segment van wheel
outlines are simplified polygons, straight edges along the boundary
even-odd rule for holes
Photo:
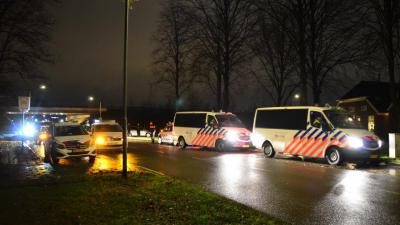
[[[216,150],[220,152],[221,152],[225,151],[226,147],[226,145],[224,141],[222,140],[218,140],[215,145]]]
[[[179,137],[178,142],[178,146],[182,149],[184,149],[186,147],[186,143],[183,137]]]
[[[339,148],[335,147],[330,147],[326,152],[325,157],[327,161],[330,165],[340,165],[342,163],[343,159],[343,157]]]
[[[58,164],[59,163],[59,159],[56,157],[55,150],[52,149],[50,153],[51,157],[51,162],[52,160],[53,164]]]
[[[266,156],[270,158],[273,158],[275,155],[275,151],[273,147],[270,142],[265,142],[267,143],[264,143],[263,147],[263,151],[265,155]]]

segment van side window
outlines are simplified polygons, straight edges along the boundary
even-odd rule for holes
[[[329,126],[327,122],[322,114],[322,113],[315,111],[311,111],[310,114],[310,120],[311,126],[315,127],[316,128],[326,129],[330,127]]]
[[[302,130],[306,129],[307,124],[307,120],[308,110],[306,109],[278,109],[276,110],[261,110],[257,111],[256,127],[261,128],[277,129],[298,130]]]
[[[205,124],[206,114],[202,113],[177,113],[175,117],[175,122],[174,124],[175,126],[186,127],[201,128],[205,126]]]
[[[207,119],[208,126],[215,127],[219,126],[218,125],[217,121],[215,117],[211,115],[209,115],[208,114]]]

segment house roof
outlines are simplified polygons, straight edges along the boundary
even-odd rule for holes
[[[390,97],[390,85],[388,82],[366,81],[361,81],[342,97],[339,101],[342,100],[366,97],[377,110],[382,113],[384,112],[388,112],[388,109],[391,104]],[[400,85],[397,86],[400,87]]]

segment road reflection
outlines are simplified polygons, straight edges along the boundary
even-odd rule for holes
[[[241,189],[244,183],[257,181],[258,175],[252,170],[247,168],[249,167],[253,168],[255,164],[256,157],[243,157],[242,155],[232,154],[228,155],[223,155],[219,158],[218,173],[219,182],[224,190],[220,190],[229,195],[234,195],[238,193]]]
[[[109,172],[118,172],[122,171],[122,154],[118,152],[100,152],[97,156],[94,162],[90,163],[88,157],[81,158],[77,158],[65,159],[60,160],[58,165],[52,165],[57,171],[65,173],[85,173],[92,174],[90,173]],[[128,171],[138,171],[139,169],[137,165],[138,159],[132,154],[128,154],[127,157],[128,167]]]

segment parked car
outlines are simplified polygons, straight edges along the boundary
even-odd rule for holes
[[[46,147],[46,156],[51,158],[54,163],[58,163],[60,159],[64,159],[82,157],[89,157],[90,162],[94,161],[96,157],[96,150],[91,143],[91,138],[89,134],[84,130],[80,124],[76,123],[68,123],[56,123],[51,126],[50,131],[50,139]]]
[[[91,128],[92,143],[93,143],[96,149],[122,149],[123,141],[122,127],[117,123],[114,121],[104,121],[93,124]]]
[[[325,158],[329,164],[337,165],[346,160],[358,159],[357,160],[375,159],[379,158],[380,150],[382,146],[382,142],[377,136],[365,129],[346,111],[341,109],[328,107],[305,107],[284,107],[262,108],[257,109],[255,115],[254,119],[252,139],[257,148],[262,149],[267,157],[273,157],[277,154],[283,155],[309,157],[312,158]]]
[[[158,135],[158,143],[161,144],[173,144],[173,124],[174,123],[170,122],[162,129],[161,129]]]
[[[128,134],[131,137],[151,137],[151,132],[148,130],[144,128],[140,127],[139,128],[137,127],[131,127]]]

